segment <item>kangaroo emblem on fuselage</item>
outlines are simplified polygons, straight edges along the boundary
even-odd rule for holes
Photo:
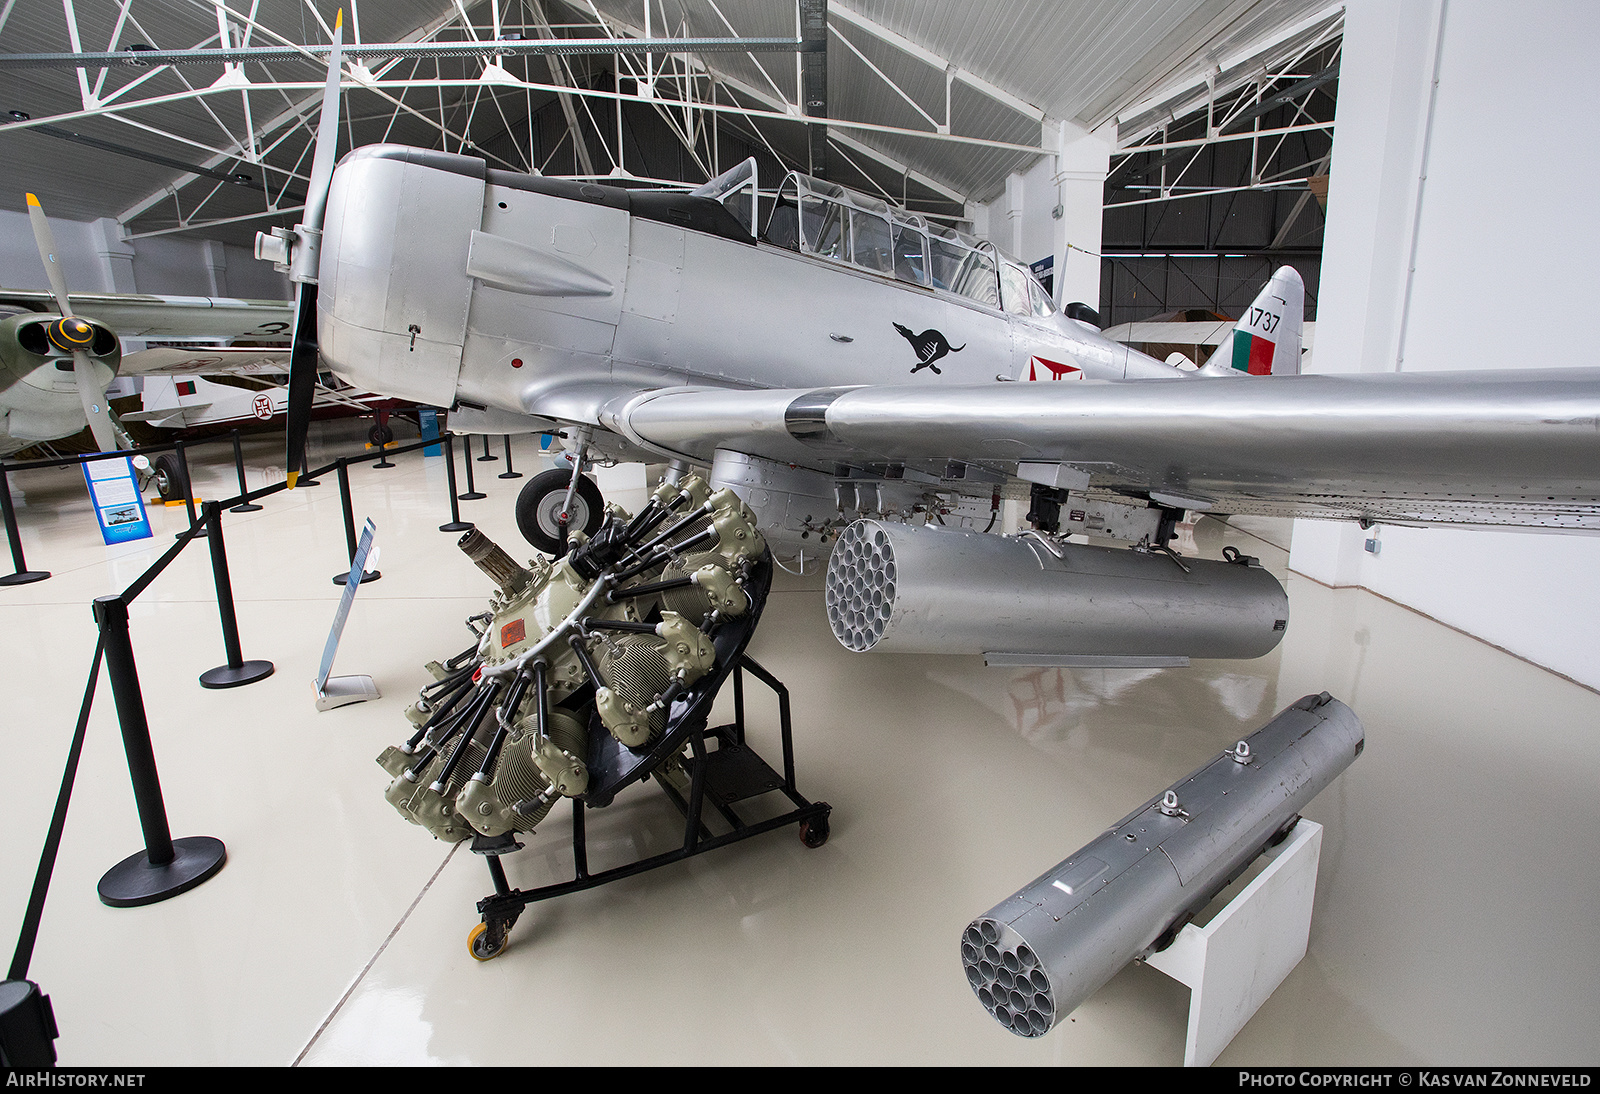
[[[931,368],[935,374],[942,374],[942,370],[934,363],[952,352],[959,352],[965,348],[965,344],[959,347],[952,347],[944,335],[936,329],[926,330],[919,334],[915,334],[904,326],[894,322],[895,329],[908,340],[918,357],[919,363],[911,369],[912,374],[924,368]]]

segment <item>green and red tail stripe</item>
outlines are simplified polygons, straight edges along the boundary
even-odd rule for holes
[[[1276,346],[1274,342],[1241,329],[1235,329],[1233,336],[1231,368],[1253,375],[1271,375]]]

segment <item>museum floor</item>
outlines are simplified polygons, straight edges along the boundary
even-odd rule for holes
[[[792,688],[800,791],[833,804],[831,841],[809,851],[788,828],[651,873],[528,909],[499,960],[478,964],[465,945],[490,877],[475,855],[437,843],[387,805],[377,754],[410,733],[401,711],[428,677],[420,666],[466,645],[465,617],[482,609],[490,585],[437,526],[448,518],[442,461],[409,455],[391,470],[351,469],[356,512],[377,523],[382,579],[361,588],[334,671],[372,675],[382,700],[318,714],[310,685],[339,593],[329,577],[347,564],[336,479],[225,520],[245,657],[275,661],[272,678],[234,691],[201,690],[196,675],[224,660],[205,544],[194,544],[133,605],[131,630],[173,833],[225,840],[228,865],[200,888],[151,907],[115,911],[96,900],[95,881],[141,842],[108,686],[100,687],[31,974],[54,1001],[63,1064],[951,1064],[1180,1063],[1189,991],[1148,966],[1130,966],[1052,1033],[1030,1042],[1001,1029],[971,996],[957,947],[965,924],[1301,695],[1326,689],[1364,718],[1367,751],[1306,813],[1326,826],[1309,954],[1220,1058],[1219,1064],[1595,1064],[1600,1056],[1600,857],[1600,695],[1360,590],[1333,590],[1288,573],[1293,620],[1280,650],[1256,662],[1199,662],[1185,670],[986,670],[980,659],[848,654],[828,634],[817,578],[780,577],[751,651]],[[14,475],[28,562],[51,580],[0,590],[10,821],[0,844],[0,936],[9,952],[47,825],[96,638],[89,602],[133,580],[183,526],[183,509],[153,509],[154,540],[102,547],[78,469]],[[591,868],[677,843],[682,823],[655,789],[635,788],[589,819]],[[507,864],[513,885],[571,876],[565,805]],[[463,516],[523,557],[503,463],[476,463],[486,500],[462,503]],[[1207,555],[1232,542],[1284,575],[1286,523],[1250,522],[1255,534],[1202,521],[1197,533]],[[360,451],[357,423],[316,427],[314,456]],[[600,473],[608,498],[636,508],[644,481],[637,466]],[[232,463],[196,463],[200,497],[233,494]],[[270,436],[247,445],[253,486],[280,451]],[[775,758],[772,709],[755,698],[756,736]],[[520,440],[517,470],[540,470],[535,441]]]

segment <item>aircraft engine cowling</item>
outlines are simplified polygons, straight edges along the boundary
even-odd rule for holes
[[[1140,658],[1157,657],[1254,658],[1270,652],[1283,637],[1288,617],[1287,595],[1279,582],[1252,559],[1230,562],[1183,558],[1182,563],[1161,554],[1048,541],[1034,535],[999,536],[862,519],[842,532],[828,565],[825,600],[832,633],[846,648],[859,652],[1039,655]]]
[[[472,232],[481,225],[485,185],[484,161],[443,152],[378,145],[354,150],[339,163],[330,188],[320,256],[318,301],[320,352],[328,367],[355,386],[430,405],[447,406],[454,404],[473,286],[467,267]]]

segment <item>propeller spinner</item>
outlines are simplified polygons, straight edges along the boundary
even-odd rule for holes
[[[97,335],[93,325],[73,315],[64,276],[56,259],[56,249],[53,233],[38,198],[27,192],[26,199],[33,232],[52,292],[56,298],[61,317],[47,327],[47,338],[51,345],[60,351],[73,354],[75,380],[88,425],[100,450],[111,451],[119,447],[107,406],[106,387],[111,377],[101,380],[88,352]]]

